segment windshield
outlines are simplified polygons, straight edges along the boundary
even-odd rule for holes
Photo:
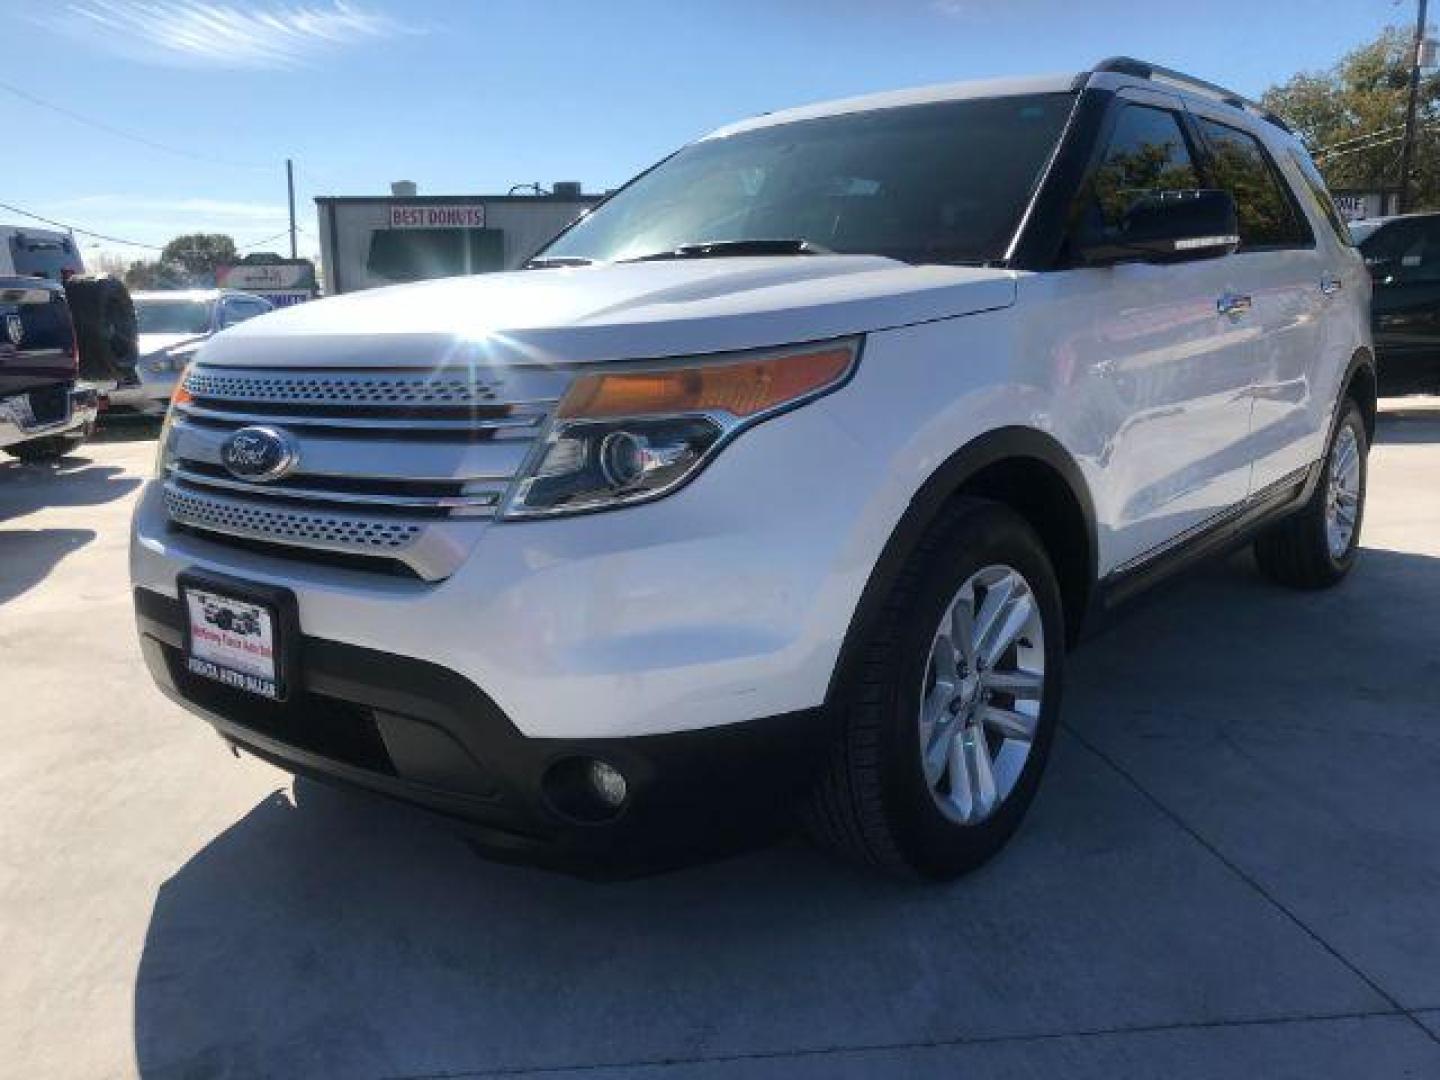
[[[209,333],[211,321],[211,305],[208,301],[178,300],[136,299],[135,306],[139,333],[192,334]]]
[[[968,263],[1000,260],[1074,102],[1070,94],[1039,94],[883,109],[783,124],[691,144],[631,184],[571,228],[542,253],[541,260],[616,261],[671,251],[686,245],[754,240],[803,240],[813,248],[841,253],[882,255],[914,263]]]

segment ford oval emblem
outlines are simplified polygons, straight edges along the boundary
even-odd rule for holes
[[[292,472],[298,463],[298,450],[292,438],[282,430],[263,426],[247,426],[232,433],[221,446],[220,454],[223,465],[235,478],[255,482],[266,482],[278,479]]]

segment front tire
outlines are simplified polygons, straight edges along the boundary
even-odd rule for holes
[[[1368,478],[1368,441],[1364,421],[1358,406],[1348,399],[1327,451],[1324,470],[1311,498],[1300,511],[1274,526],[1255,541],[1254,550],[1260,570],[1273,581],[1295,588],[1314,589],[1329,587],[1341,581],[1357,559]]]
[[[1017,829],[1037,790],[1059,714],[1065,632],[1058,584],[1042,543],[1022,517],[1001,504],[963,498],[952,505],[929,531],[902,569],[884,606],[842,674],[837,704],[843,728],[807,810],[808,831],[823,845],[861,864],[905,876],[949,880],[978,866],[995,854]]]

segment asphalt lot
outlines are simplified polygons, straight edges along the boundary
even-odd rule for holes
[[[691,1078],[870,1075],[1391,1077],[1440,1073],[1440,400],[1413,399],[1386,411],[1374,454],[1361,566],[1340,590],[1299,595],[1265,584],[1244,555],[1166,591],[1072,657],[1065,729],[1033,815],[1011,848],[982,872],[948,887],[907,887],[861,877],[796,842],[646,880],[600,885],[479,860],[453,835],[411,810],[291,779],[258,761],[232,758],[210,731],[152,690],[135,646],[125,564],[128,511],[154,451],[146,429],[125,428],[54,470],[0,463],[0,1073],[41,1077],[637,1075]]]

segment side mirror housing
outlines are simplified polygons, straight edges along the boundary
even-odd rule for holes
[[[1228,191],[1209,189],[1181,189],[1143,192],[1131,203],[1116,227],[1082,228],[1076,247],[1082,263],[1094,266],[1130,261],[1169,262],[1225,255],[1235,251],[1240,242],[1234,198]]]

